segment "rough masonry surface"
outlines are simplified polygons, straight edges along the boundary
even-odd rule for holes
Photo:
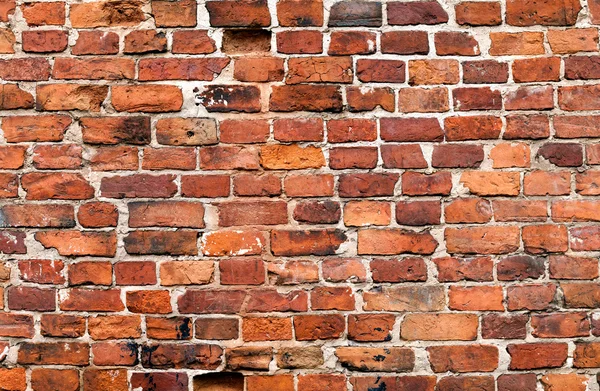
[[[540,391],[597,391],[600,362],[600,224],[600,60],[598,41],[600,0],[404,1],[267,0],[184,0],[44,1],[0,0],[0,356],[0,391]]]

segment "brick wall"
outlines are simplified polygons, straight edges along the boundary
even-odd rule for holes
[[[599,0],[406,1],[224,0],[0,1],[0,253],[0,390],[17,391],[264,391],[459,391],[598,391],[596,373],[600,367],[600,289],[597,258],[600,253],[600,109]]]

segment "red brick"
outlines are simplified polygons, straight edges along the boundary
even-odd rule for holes
[[[266,0],[254,0],[239,2],[232,0],[226,0],[224,1],[208,1],[206,6],[210,16],[210,25],[216,27],[265,27],[270,25],[271,20]]]
[[[63,274],[64,266],[64,262],[59,260],[25,260],[19,261],[18,268],[19,266],[20,277],[22,280],[39,284],[62,284],[66,280]]]
[[[56,111],[65,110],[78,110],[95,112],[99,112],[103,102],[108,94],[108,87],[100,85],[64,84],[46,84],[36,86],[36,110]]]
[[[88,365],[89,361],[89,344],[79,342],[45,343],[23,342],[19,347],[18,356],[17,360],[19,364],[26,365],[72,365],[81,366]]]
[[[538,338],[556,338],[581,337],[589,335],[590,327],[590,322],[586,313],[558,313],[554,314],[532,315],[531,321],[532,335]]]
[[[319,274],[317,265],[312,261],[290,261],[286,262],[276,262],[267,264],[270,282],[277,285],[293,285],[305,283],[313,283],[319,280]]]
[[[338,222],[341,217],[341,208],[339,204],[335,202],[327,201],[320,202],[316,201],[308,201],[306,202],[298,203],[294,209],[293,216],[294,220],[302,223],[325,224],[333,224]]]
[[[483,339],[525,339],[527,332],[527,323],[529,319],[528,315],[520,314],[515,315],[493,314],[483,315],[481,322],[482,334]]]
[[[481,87],[477,88],[455,88],[452,93],[454,106],[455,110],[463,111],[476,110],[499,110],[502,106],[502,99],[500,91],[491,89],[488,87]]]
[[[524,187],[523,191],[525,195],[562,195],[570,193],[570,184],[571,176],[569,172],[563,171],[553,172],[537,171],[533,171],[524,175]]]
[[[485,345],[467,345],[463,346],[436,346],[428,347],[429,358],[434,372],[445,372],[449,371],[454,372],[490,372],[495,370],[498,366],[498,361],[499,355],[498,350],[495,346]]]
[[[393,31],[389,32],[384,32],[381,37],[381,49],[382,53],[398,54],[402,55],[415,54],[429,54],[429,49],[428,34],[423,31]],[[396,62],[380,60],[383,65],[395,65],[402,70],[402,78],[404,75],[404,71],[403,62]],[[380,72],[387,73],[391,70],[382,70],[372,71],[378,73]],[[375,62],[379,60],[371,60]],[[371,61],[369,60],[361,60],[364,61]]]
[[[558,104],[561,109],[568,111],[591,110],[595,110],[600,107],[600,103],[597,98],[597,92],[600,86],[596,85],[583,85],[579,86],[571,86],[559,87]]]
[[[556,286],[550,284],[546,285],[542,284],[530,284],[528,285],[517,285],[507,288],[508,309],[512,311],[525,309],[530,310],[544,310],[548,308],[554,300],[556,292]]]
[[[162,32],[158,32],[155,30],[139,30],[137,31],[132,31],[125,36],[124,43],[124,53],[130,54],[137,53],[144,53],[165,52],[167,49],[167,40],[165,34]]]
[[[485,223],[490,221],[492,216],[492,207],[490,202],[486,200],[477,198],[458,198],[451,202],[446,204],[444,209],[445,215],[445,221],[448,223]]]
[[[164,112],[179,111],[183,103],[183,96],[180,88],[172,85],[154,85],[144,84],[146,85],[124,86],[112,86],[111,91],[112,95],[111,100],[112,104],[116,111],[135,112]]]
[[[81,288],[74,288],[60,293],[60,310],[69,311],[111,312],[123,311],[124,307],[120,297],[120,289],[114,289],[104,290]]]
[[[543,45],[543,33],[539,32],[525,31],[527,32],[496,32],[490,33],[491,45],[489,52],[492,56],[513,55],[535,55],[544,54],[545,51]]]
[[[432,174],[425,174],[414,172],[405,172],[402,176],[402,193],[408,195],[446,195],[450,194],[452,184],[451,173],[440,171]]]
[[[196,243],[197,237],[197,232],[188,230],[180,230],[178,231],[131,231],[124,239],[125,249],[128,254],[147,255],[151,254],[158,255],[168,254],[177,255],[193,255],[197,254],[197,247]]]
[[[536,254],[550,252],[565,252],[568,248],[568,239],[567,228],[562,225],[538,225],[536,226],[525,226],[522,230],[522,235],[525,251],[531,253]]]
[[[30,315],[25,315],[5,313],[0,314],[0,336],[5,337],[27,338],[30,339],[34,336],[33,319]]]
[[[37,368],[32,371],[31,376],[32,389],[35,391],[47,391],[55,389],[59,389],[67,391],[75,391],[80,389],[79,380],[79,371],[72,369],[55,369]]]
[[[405,69],[406,65],[404,61],[392,60],[358,59],[356,66],[356,72],[358,79],[362,82],[385,83],[403,83],[406,78],[406,73]]]
[[[318,340],[335,339],[340,337],[344,331],[345,327],[345,321],[343,316],[338,314],[326,315],[316,315],[301,315],[295,316],[293,321],[294,325],[296,339],[300,341],[311,341]]]
[[[364,229],[359,231],[358,238],[358,254],[390,255],[406,253],[419,254],[432,254],[437,247],[438,243],[428,231],[416,232],[399,229]]]
[[[597,284],[591,283],[583,283],[579,284],[573,283],[562,283],[561,287],[563,291],[566,308],[593,308],[597,306],[600,298],[600,288]]]
[[[316,230],[294,231],[275,230],[271,232],[271,249],[274,255],[283,256],[306,255],[333,255],[338,249],[347,239],[346,235],[339,230],[332,230]]]
[[[339,195],[342,197],[371,197],[390,196],[394,194],[394,189],[395,185],[398,180],[398,175],[391,173],[382,174],[378,173],[366,173],[364,174],[359,173],[355,174],[344,174],[339,177]]]
[[[282,0],[277,3],[277,15],[280,26],[287,27],[321,26],[323,23],[323,5],[322,0]]]
[[[271,51],[271,40],[272,32],[266,29],[228,29],[223,31],[223,36],[221,48],[222,52],[234,54],[257,53],[264,53],[266,54]]]
[[[292,340],[292,323],[291,318],[276,318],[272,317],[268,318],[256,317],[244,318],[242,321],[242,338],[246,341],[263,341],[286,340]]]
[[[447,14],[439,3],[435,1],[409,2],[403,2],[397,1],[389,4],[388,9],[388,23],[391,25],[415,25],[420,24],[433,25],[447,22],[449,18]]]
[[[382,9],[381,4],[377,2],[374,3],[366,2],[340,1],[333,4],[330,11],[329,21],[328,26],[333,27],[354,27],[358,26],[375,27],[381,26],[382,22]]]
[[[485,257],[463,258],[444,257],[433,259],[438,271],[438,280],[441,282],[454,282],[463,280],[472,281],[491,281],[493,272],[493,263],[490,257]]]
[[[222,318],[200,318],[195,321],[196,331],[196,338],[211,340],[219,340],[238,339],[238,334],[239,323],[238,319]]]
[[[381,138],[386,141],[410,142],[419,141],[441,141],[445,136],[438,120],[433,118],[380,118]]]
[[[204,59],[180,58],[168,58],[146,59],[140,60],[138,65],[139,69],[138,75],[138,79],[142,81],[173,80],[192,80],[211,81],[220,74],[223,69],[228,65],[230,60],[227,58],[212,57]]]
[[[296,290],[288,293],[280,293],[273,289],[264,289],[260,290],[254,290],[250,293],[247,308],[248,312],[302,312],[308,310],[308,293]]]
[[[187,373],[167,372],[153,372],[152,376],[148,375],[148,373],[140,372],[131,374],[131,385],[135,388],[140,388],[144,391],[150,391],[154,389],[166,389],[174,391],[186,391],[188,388],[188,377]]]
[[[118,2],[109,2],[101,1],[86,3],[75,4],[70,6],[70,17],[71,23],[74,28],[109,27],[115,27],[119,26],[128,27],[135,26],[145,19],[144,14],[141,8],[142,4],[136,1],[127,0]]]
[[[400,225],[417,226],[432,225],[439,224],[441,220],[441,204],[436,201],[399,201],[396,205],[396,220]]]
[[[79,285],[112,285],[112,266],[109,262],[81,262],[69,265],[68,272],[69,277],[68,281],[70,286]]]
[[[480,60],[476,61],[466,61],[462,63],[463,69],[463,82],[470,84],[504,83],[508,80],[508,64],[491,60]],[[469,4],[483,4],[480,2],[472,2]]]
[[[366,90],[360,87],[346,87],[346,93],[349,109],[350,112],[371,111],[379,107],[385,111],[392,112],[395,110],[395,94],[391,88],[374,88]]]
[[[7,142],[42,141],[61,141],[65,131],[71,123],[71,118],[65,115],[38,115],[34,116],[13,116],[3,117],[2,122],[3,131]]]
[[[447,140],[456,141],[490,139],[495,139],[499,137],[502,126],[501,118],[493,116],[462,116],[460,117],[449,117],[445,119],[444,126]]]
[[[254,375],[256,376],[249,376],[247,380],[247,391],[258,391],[267,389],[275,391],[294,391],[294,377],[291,375],[285,375],[281,375],[265,376]]]
[[[407,314],[401,324],[401,337],[406,340],[431,340],[436,341],[459,340],[475,340],[477,335],[478,319],[475,314],[447,313],[449,314],[419,314]]]
[[[434,34],[434,39],[436,50],[436,54],[440,56],[448,55],[471,56],[476,56],[480,54],[479,45],[477,41],[471,34],[463,32],[438,32]]]
[[[346,311],[355,309],[355,297],[350,287],[316,287],[311,292],[311,308],[315,310],[335,310]]]
[[[459,81],[459,65],[457,60],[435,59],[429,60],[411,60],[408,62],[409,72],[409,84],[415,85],[457,84]]]
[[[247,292],[240,290],[194,290],[188,289],[184,294],[179,297],[178,302],[179,311],[182,313],[205,313],[232,314],[239,313]]]
[[[82,149],[80,146],[73,144],[67,144],[59,146],[47,145],[39,145],[34,148],[33,163],[36,168],[41,169],[76,169],[82,166]]]
[[[360,260],[356,258],[342,258],[338,259],[334,258],[335,259],[328,259],[323,261],[322,265],[323,273],[323,278],[327,281],[336,282],[353,281],[351,282],[360,281],[366,281],[366,271],[364,266]]]
[[[286,194],[291,197],[310,197],[329,196],[333,195],[334,179],[332,175],[328,174],[322,175],[289,175],[284,178],[284,189]]]
[[[119,36],[113,32],[109,32],[93,30],[94,31],[78,31],[79,35],[75,45],[71,47],[71,53],[75,55],[100,55],[117,54],[119,51]]]
[[[120,176],[106,177],[102,179],[100,189],[102,196],[110,198],[134,198],[138,197],[153,198],[166,198],[171,197],[176,193],[177,187],[173,182],[176,176],[169,174],[155,176],[147,174],[135,174],[128,176]]]
[[[3,217],[3,227],[32,227],[55,228],[70,228],[74,226],[74,216],[73,207],[68,205],[51,204],[19,205],[6,205],[0,208],[0,212]]]
[[[580,52],[593,52],[597,51],[598,39],[598,30],[591,28],[571,28],[573,29],[559,30],[550,30],[547,35],[551,50],[555,53],[564,54],[570,54]],[[597,7],[597,1],[590,2],[590,10]]]
[[[520,240],[520,233],[518,227],[514,226],[506,226],[502,227],[482,227],[448,228],[445,229],[445,235],[447,251],[451,253],[460,253],[471,254],[475,253],[482,254],[501,254],[514,252],[519,248]]]
[[[230,179],[228,176],[220,175],[200,175],[196,176],[182,176],[181,183],[182,195],[185,197],[192,197],[197,198],[206,197],[211,198],[228,196],[230,191]]]
[[[513,63],[512,67],[513,77],[516,82],[533,82],[554,81],[558,81],[560,76],[560,58],[556,57],[546,57],[544,58],[540,58],[516,60]]]
[[[101,315],[88,318],[88,331],[91,337],[95,340],[119,339],[128,338],[138,338],[141,334],[141,317],[134,315],[123,316],[115,315]]]
[[[160,264],[159,272],[161,279],[161,285],[167,286],[182,285],[201,285],[211,282],[214,270],[214,263],[211,261],[206,262],[196,261],[167,261]]]
[[[46,59],[40,58],[25,58],[21,59],[1,60],[2,69],[0,73],[3,79],[13,81],[39,81],[48,80],[50,76],[50,64]]]
[[[399,168],[408,169],[427,168],[428,164],[425,160],[421,147],[417,145],[399,145],[387,144],[380,147],[383,163],[384,168]]]
[[[535,279],[539,278],[545,274],[545,261],[541,258],[522,255],[515,255],[517,256],[512,256],[501,259],[497,266],[497,276],[498,280],[506,281],[523,280],[530,278]]]
[[[441,168],[475,168],[479,167],[484,158],[484,152],[483,147],[479,145],[459,144],[444,144],[440,145],[435,145],[432,156],[432,167]]]
[[[128,170],[135,170],[139,167],[138,150],[134,147],[130,147],[125,146],[121,147],[102,147],[91,151],[92,155],[90,159],[90,163],[92,170],[97,171]]]
[[[376,34],[371,32],[349,31],[336,31],[331,33],[329,50],[328,54],[335,55],[373,54],[376,50]]]
[[[483,286],[469,287],[451,286],[448,291],[449,301],[448,307],[453,310],[466,311],[504,311],[503,298],[503,292],[502,287],[491,287]]]
[[[221,285],[262,285],[265,281],[265,269],[263,261],[259,259],[238,258],[240,259],[232,259],[222,260],[219,262],[220,276]]]
[[[179,1],[156,1],[152,2],[152,12],[157,26],[162,27],[192,27],[196,25],[196,4],[193,2],[185,0],[181,0]]]
[[[364,201],[350,201],[345,204],[344,211],[344,225],[349,226],[384,225],[389,225],[391,218],[391,208],[389,203],[385,202],[371,201],[366,200]]]
[[[575,280],[582,279],[594,279],[598,276],[598,271],[596,267],[597,260],[595,258],[566,256],[562,255],[553,255],[549,257],[549,272],[551,278],[560,279],[568,279],[566,280],[575,279]]]
[[[73,59],[63,58],[56,58],[54,64],[52,75],[53,79],[79,80],[77,79],[98,80],[109,80],[132,79],[135,77],[135,62],[130,59],[106,59],[102,58],[84,59],[77,58]]]
[[[424,113],[433,112],[444,112],[449,110],[448,101],[448,92],[446,88],[432,88],[428,89],[420,88],[403,88],[399,90],[398,101],[398,106],[400,111],[405,112],[420,112]]]
[[[89,391],[97,389],[103,389],[126,390],[128,387],[128,378],[126,370],[118,369],[110,369],[106,370],[96,369],[85,369],[83,376],[83,387],[84,391]]]
[[[298,30],[296,31],[283,31],[276,34],[277,51],[280,53],[289,54],[318,54],[323,52],[323,36],[322,32],[309,30],[303,31]]]
[[[578,1],[567,1],[561,4],[557,4],[551,1],[544,1],[540,3],[513,1],[507,1],[506,20],[509,25],[520,26],[544,25],[557,26],[571,25],[575,24],[578,15],[582,7]]]
[[[393,260],[375,259],[370,262],[370,266],[372,277],[374,282],[409,282],[426,281],[427,277],[427,269],[423,259],[415,257],[408,257],[400,260]]]
[[[89,228],[112,227],[117,225],[119,213],[115,205],[105,202],[89,202],[80,206],[78,210],[77,218],[82,227]]]
[[[126,303],[128,310],[135,313],[169,314],[172,310],[170,302],[170,295],[169,291],[163,290],[141,290],[137,291],[128,291],[126,295]]]
[[[299,376],[298,381],[298,391],[314,391],[326,389],[334,391],[346,391],[346,375],[324,374],[308,374]]]
[[[508,345],[507,349],[511,357],[509,369],[516,370],[520,370],[561,367],[567,359],[567,343],[526,343],[524,344],[516,344]]]
[[[357,147],[353,148],[332,148],[329,152],[329,166],[333,169],[364,168],[376,168],[378,157],[378,151],[376,147]]]
[[[211,370],[216,369],[221,363],[221,356],[224,350],[215,345],[201,344],[172,344],[162,343],[162,344],[142,346],[141,362],[143,367],[148,368],[185,368]]]
[[[340,112],[342,109],[342,102],[341,91],[338,87],[331,85],[291,85],[289,86],[273,86],[270,98],[270,110],[277,112],[302,111],[325,112]]]
[[[471,194],[483,196],[497,196],[501,195],[514,196],[518,195],[520,191],[520,174],[516,172],[473,171],[465,171],[461,174],[460,183],[467,188]]]
[[[502,23],[501,9],[500,2],[493,2],[465,1],[455,5],[455,11],[457,23],[461,25],[482,26],[494,26]]]
[[[83,231],[68,230],[64,231],[50,231],[36,232],[35,239],[41,243],[46,248],[55,248],[60,255],[69,256],[106,256],[111,257],[115,255],[116,251],[116,235],[114,231]]]
[[[125,261],[114,264],[115,281],[117,285],[151,285],[155,284],[157,280],[156,275],[156,266],[154,262],[146,261],[142,261],[138,262],[134,261]]]
[[[22,41],[23,52],[43,53],[62,52],[67,48],[68,33],[61,30],[32,30],[30,31],[23,31],[22,36]]]
[[[274,138],[280,142],[323,141],[323,121],[318,118],[307,118],[305,119],[276,119],[273,123]]]

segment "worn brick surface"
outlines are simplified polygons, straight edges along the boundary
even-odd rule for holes
[[[560,391],[599,390],[600,284],[598,262],[600,251],[600,0],[0,0],[0,391],[200,391],[215,390],[280,391]]]

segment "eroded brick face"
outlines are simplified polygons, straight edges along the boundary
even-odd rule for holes
[[[1,0],[0,11],[0,391],[214,391],[218,390],[277,391],[574,391],[597,390],[600,365],[600,287],[598,263],[600,248],[600,58],[598,46],[599,0],[368,0],[154,0],[28,1]]]

